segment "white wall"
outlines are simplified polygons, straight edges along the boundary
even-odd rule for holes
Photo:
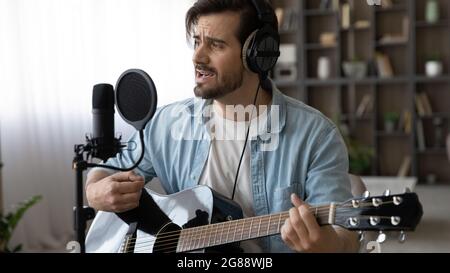
[[[23,243],[27,250],[60,249],[72,238],[72,211],[75,179],[71,166],[74,143],[84,143],[84,135],[91,131],[91,106],[92,88],[94,84],[106,82],[114,85],[120,74],[128,68],[142,68],[152,77],[158,90],[159,106],[192,96],[194,83],[191,59],[192,52],[185,41],[184,22],[185,13],[194,1],[166,0],[0,0],[0,108],[2,151],[4,164],[3,186],[5,209],[10,210],[11,206],[35,194],[42,194],[44,199],[28,212],[17,228],[12,244]],[[123,132],[124,137],[128,137],[133,130],[116,116],[116,131]]]

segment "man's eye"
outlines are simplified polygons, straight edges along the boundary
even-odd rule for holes
[[[199,41],[198,40],[194,40],[194,48],[197,48],[199,45]]]
[[[222,44],[221,44],[217,42],[212,42],[211,45],[213,48],[220,48],[218,49],[222,48]]]

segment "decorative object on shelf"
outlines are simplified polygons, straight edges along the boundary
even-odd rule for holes
[[[0,253],[16,252],[20,251],[22,246],[20,244],[12,249],[8,248],[8,243],[12,236],[15,228],[22,217],[29,208],[42,199],[42,196],[33,196],[32,198],[23,202],[19,204],[15,211],[9,213],[4,215],[0,212]]]
[[[428,0],[426,5],[425,14],[425,19],[427,23],[433,24],[438,22],[440,16],[439,5],[439,4],[437,0]]]
[[[320,57],[318,61],[318,68],[317,75],[318,73],[318,78],[323,80],[329,78],[331,73],[331,67],[330,60],[328,57],[322,56],[324,57]]]
[[[336,46],[336,34],[332,32],[323,32],[325,33],[321,33],[320,36],[319,40],[321,45],[326,46]]]
[[[350,61],[344,61],[342,65],[342,68],[344,72],[344,75],[349,78],[361,79],[365,77],[366,77],[367,73],[368,66],[366,62],[358,60],[356,57],[354,60]]]
[[[443,69],[443,65],[440,57],[439,54],[435,53],[429,57],[428,58],[426,62],[425,67],[426,75],[429,77],[437,77],[442,75]]]
[[[441,117],[435,117],[434,119],[433,117],[434,133],[435,141],[434,146],[439,149],[445,147],[444,139],[444,135],[443,120]]]
[[[357,29],[366,29],[370,28],[370,21],[366,20],[359,20],[354,23],[354,28]]]
[[[297,78],[297,48],[295,44],[280,44],[280,56],[274,70],[274,77],[276,80],[295,81]]]
[[[393,133],[396,129],[397,124],[399,119],[399,114],[396,112],[386,112],[384,115],[384,128],[387,133]]]
[[[432,173],[430,173],[426,175],[426,180],[427,184],[432,185],[436,184],[437,178],[436,174]]]

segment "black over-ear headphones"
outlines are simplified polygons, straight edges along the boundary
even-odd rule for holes
[[[267,3],[263,0],[251,0],[257,12],[258,17],[263,26],[251,33],[243,45],[242,54],[243,63],[245,68],[255,73],[259,74],[262,79],[265,78],[276,63],[280,53],[279,49],[280,39],[278,31],[272,27],[273,20],[277,20]]]

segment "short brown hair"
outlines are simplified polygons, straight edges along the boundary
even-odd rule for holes
[[[199,17],[206,15],[228,11],[236,12],[240,12],[240,23],[236,35],[242,46],[243,45],[248,36],[255,30],[263,26],[259,19],[255,8],[251,2],[251,0],[198,0],[187,12],[185,21],[186,29],[186,36],[188,40],[192,38],[193,28],[198,22]],[[272,25],[273,29],[278,30],[278,21],[274,19]],[[270,4],[264,0],[266,5],[270,6],[273,13],[273,18],[276,18],[275,13]]]

